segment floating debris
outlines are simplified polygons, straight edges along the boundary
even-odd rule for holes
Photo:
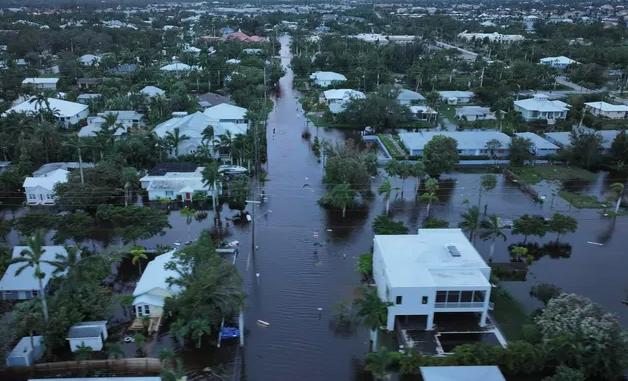
[[[591,241],[587,241],[588,244],[599,246],[603,246],[605,244],[596,242]]]
[[[270,323],[262,320],[257,320],[257,324],[263,327],[269,327],[270,325]]]

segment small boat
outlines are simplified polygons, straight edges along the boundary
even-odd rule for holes
[[[232,339],[239,338],[240,336],[240,332],[238,328],[232,327],[223,327],[220,332],[220,338],[223,339]]]
[[[247,169],[243,167],[234,165],[223,165],[219,166],[218,171],[219,173],[232,174],[243,174],[247,172]]]
[[[257,324],[264,327],[269,327],[270,325],[270,323],[262,320],[257,320]]]

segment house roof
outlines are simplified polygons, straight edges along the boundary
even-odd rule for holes
[[[316,71],[310,75],[310,79],[314,80],[323,81],[345,81],[348,79],[342,74],[330,71]]]
[[[426,144],[436,136],[440,135],[452,138],[457,142],[458,150],[463,150],[484,149],[488,141],[497,140],[505,147],[509,145],[511,138],[502,132],[486,130],[488,131],[428,131],[405,133],[400,133],[399,136],[404,145],[410,150],[422,150]]]
[[[165,268],[166,264],[174,259],[175,249],[166,253],[159,255],[149,262],[144,271],[133,292],[133,296],[136,298],[153,290],[158,289],[174,294],[179,292],[180,288],[175,285],[169,285],[167,281],[168,278],[177,278],[179,274],[173,270]],[[134,299],[134,306],[136,303],[137,299]],[[158,297],[160,295],[153,295]]]
[[[561,101],[557,100],[550,100],[547,95],[543,94],[537,94],[532,98],[514,101],[515,105],[523,109],[531,111],[548,112],[561,112],[568,111],[569,105]]]
[[[84,322],[81,322],[74,325],[70,328],[67,335],[67,339],[82,338],[91,338],[100,337],[101,333],[106,329],[107,321],[88,321]]]
[[[515,133],[517,136],[528,139],[532,142],[537,150],[557,150],[560,148],[549,141],[534,133],[530,132],[522,132],[520,133]]]
[[[68,170],[73,169],[78,169],[81,163],[77,162],[54,162],[50,163],[43,164],[40,168],[33,172],[33,176],[36,177],[42,176],[57,169],[64,169]],[[82,163],[83,168],[93,168],[95,164],[87,162]]]
[[[457,116],[476,116],[487,115],[492,114],[489,108],[488,107],[476,106],[465,106],[461,107],[457,107],[455,111]]]
[[[414,114],[416,114],[420,112],[422,113],[437,114],[438,112],[430,107],[426,105],[414,105],[409,107],[410,111]]]
[[[598,109],[603,112],[628,112],[628,106],[626,105],[616,105],[601,101],[597,101],[599,102],[586,102],[585,105],[595,109]]]
[[[162,96],[165,95],[165,91],[155,86],[154,86],[148,85],[150,86],[146,86],[140,90],[140,93],[146,95],[150,97],[158,96]]]
[[[441,98],[457,98],[455,99],[464,98],[471,98],[475,95],[474,92],[470,91],[459,91],[453,90],[455,91],[438,91],[438,95],[439,94]]]
[[[33,267],[27,267],[18,275],[15,274],[17,269],[24,265],[20,263],[15,263],[8,266],[3,276],[0,280],[0,291],[15,291],[22,290],[27,291],[39,289],[38,280],[34,275],[35,271]],[[45,261],[55,261],[57,254],[67,257],[68,253],[63,246],[43,246],[43,253],[41,259]],[[55,267],[48,263],[40,263],[40,268],[44,275],[42,282],[45,287],[51,278]],[[12,258],[20,258],[23,251],[31,251],[27,246],[14,246],[12,254]]]
[[[100,56],[92,54],[86,54],[79,57],[79,60],[82,64],[87,65],[91,65],[95,63],[100,62],[101,58]]]
[[[64,183],[68,181],[68,176],[69,172],[65,169],[59,168],[40,176],[31,177],[27,177],[24,179],[23,186],[25,188],[30,188],[41,187],[48,190],[52,191],[55,185],[60,183]]]
[[[426,99],[424,96],[417,92],[411,90],[405,89],[401,89],[398,94],[397,99],[402,100],[407,100],[422,101]]]
[[[192,172],[196,171],[197,167],[196,163],[186,162],[164,162],[158,164],[149,171],[149,176],[162,176],[168,172]]]
[[[386,276],[392,287],[423,287],[490,286],[486,278],[481,271],[489,269],[485,262],[460,229],[420,229],[417,235],[375,235],[374,240],[375,246],[379,247]],[[453,256],[447,246],[454,246],[460,256]]]
[[[497,366],[428,366],[426,367],[420,367],[421,376],[424,381],[457,381],[461,380],[470,381],[507,381]]]
[[[143,119],[144,115],[133,110],[109,110],[102,112],[98,113],[97,115],[103,118],[110,114],[116,115],[116,122],[120,122],[136,120]]]
[[[214,120],[245,120],[246,118],[247,109],[237,106],[225,103],[222,103],[215,106],[210,107],[203,111],[203,114]]]
[[[565,56],[557,56],[553,57],[548,57],[542,58],[540,59],[540,63],[547,64],[554,64],[569,65],[574,63],[578,63],[578,62]]]
[[[566,147],[571,145],[571,132],[564,131],[562,132],[551,132],[545,133],[545,136],[553,142],[559,145]],[[602,147],[609,150],[615,137],[622,131],[618,130],[590,130],[602,137]]]
[[[59,78],[41,78],[37,77],[33,78],[34,77],[27,77],[29,78],[25,78],[22,82],[23,86],[25,84],[56,84],[59,80]]]
[[[88,110],[88,106],[80,103],[72,102],[55,98],[47,98],[51,110],[59,113],[59,117],[71,117]],[[31,98],[7,110],[4,115],[13,112],[29,114],[37,114],[41,108],[46,108],[45,104],[37,102],[33,96]]]
[[[353,98],[365,98],[365,94],[359,91],[351,89],[332,89],[324,91],[324,95],[325,99],[330,100],[347,100]]]
[[[7,357],[11,358],[12,357],[24,357],[26,353],[30,353],[33,349],[33,347],[31,344],[31,336],[27,336],[21,338],[14,348],[10,352]],[[32,342],[35,348],[43,346],[43,336],[32,336]]]
[[[209,187],[205,183],[202,173],[204,167],[199,167],[192,171],[182,171],[184,172],[169,171],[162,174],[154,175],[148,175],[141,178],[140,181],[147,190],[167,190],[172,191],[178,194],[187,193],[185,192],[192,193],[196,191],[208,191]]]
[[[162,71],[169,71],[174,72],[189,71],[194,70],[198,67],[194,66],[191,66],[184,63],[176,62],[174,62],[174,63],[163,66],[159,69]]]
[[[165,137],[167,132],[173,132],[175,128],[179,128],[180,134],[184,134],[190,137],[200,137],[203,130],[212,124],[212,120],[203,113],[197,111],[197,112],[181,117],[174,117],[156,126],[153,131],[161,138]]]

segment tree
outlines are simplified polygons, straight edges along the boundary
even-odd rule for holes
[[[437,193],[439,188],[438,181],[433,178],[428,178],[425,182],[425,192],[421,196],[421,200],[427,202],[427,218],[430,218],[431,206],[433,202],[437,202],[439,199]]]
[[[559,365],[556,369],[554,375],[543,378],[543,381],[586,381],[586,377],[582,371],[562,365]]]
[[[408,234],[408,228],[400,221],[394,221],[385,215],[380,215],[374,219],[373,224],[373,230],[376,235],[393,235]]]
[[[118,359],[124,357],[124,352],[121,347],[119,343],[106,343],[105,345],[105,349],[107,354],[107,358],[114,359]]]
[[[146,342],[146,338],[143,334],[139,333],[138,333],[133,336],[134,342],[136,346],[136,353],[142,358],[145,354],[144,350],[144,346]]]
[[[174,128],[173,132],[167,131],[164,137],[166,144],[169,148],[170,153],[174,153],[174,156],[177,157],[179,156],[179,146],[183,141],[191,139],[186,134],[180,134],[179,128]]]
[[[568,159],[571,164],[587,169],[595,169],[601,161],[603,148],[602,147],[603,138],[597,132],[590,132],[574,129],[570,134],[570,145],[567,151]]]
[[[523,243],[526,243],[528,236],[532,235],[542,237],[546,234],[547,230],[547,224],[545,220],[542,216],[531,216],[526,214],[514,220],[513,225],[512,234],[518,235],[524,235],[524,239]]]
[[[80,253],[79,249],[75,246],[65,246],[67,256],[60,254],[55,254],[55,260],[51,262],[55,269],[52,274],[55,275],[65,273],[73,268],[78,265],[81,259]]]
[[[358,272],[362,275],[363,279],[369,279],[372,277],[373,265],[372,261],[373,259],[373,253],[369,252],[359,256],[357,264],[357,268]]]
[[[388,313],[388,307],[392,305],[392,303],[382,301],[379,297],[375,288],[366,287],[362,287],[360,295],[354,302],[356,309],[358,315],[371,331],[374,343],[374,347],[377,347],[376,339],[377,331],[380,327],[386,324]]]
[[[558,242],[561,235],[565,234],[569,232],[574,232],[577,230],[578,224],[576,219],[570,216],[564,215],[559,213],[555,213],[547,223],[547,229],[548,231],[557,233],[556,241]]]
[[[512,166],[519,167],[524,165],[528,162],[532,161],[535,157],[534,145],[530,139],[521,137],[515,135],[512,137],[511,142],[509,147],[510,155],[510,162]]]
[[[384,87],[377,92],[367,94],[366,98],[356,98],[350,101],[343,112],[338,115],[338,119],[342,122],[357,126],[369,126],[378,132],[393,130],[408,124],[412,121],[412,114],[407,106],[401,105],[396,98],[399,93],[388,87]]]
[[[373,374],[374,378],[380,380],[385,378],[388,373],[388,369],[392,363],[392,359],[388,352],[384,349],[381,351],[374,352],[367,354],[365,369]]]
[[[137,265],[138,267],[138,275],[142,276],[141,275],[142,272],[141,263],[142,260],[147,260],[148,258],[145,252],[145,248],[137,246],[133,247],[130,251],[131,261],[133,265]]]
[[[91,358],[93,349],[89,346],[87,346],[82,343],[82,344],[77,347],[75,353],[74,351],[74,356],[77,361],[81,361],[88,360]]]
[[[422,178],[425,176],[425,166],[422,161],[416,161],[416,162],[413,166],[412,171],[412,175],[417,178],[416,191],[417,196],[418,196]]]
[[[214,211],[216,215],[216,220],[220,222],[220,217],[218,207],[218,188],[222,177],[219,171],[219,164],[217,161],[213,161],[205,165],[202,173],[204,184],[210,188],[212,193],[212,204]]]
[[[387,216],[389,214],[390,198],[391,193],[392,189],[392,186],[389,178],[386,178],[383,183],[382,183],[378,189],[378,194],[383,195],[386,202],[385,212]]]
[[[481,184],[479,192],[478,207],[478,209],[481,205],[481,201],[483,191],[485,193],[495,188],[495,187],[497,183],[497,179],[495,175],[490,174],[486,174],[481,176]],[[485,205],[488,206],[488,203]],[[485,212],[486,214],[486,209]]]
[[[196,344],[196,349],[200,349],[203,336],[211,334],[211,327],[209,322],[205,320],[197,319],[189,322],[189,330],[191,338]]]
[[[43,314],[45,322],[48,322],[49,316],[45,290],[43,284],[43,280],[46,275],[42,270],[41,265],[45,263],[46,264],[55,265],[52,261],[42,259],[45,252],[44,245],[45,245],[43,232],[39,231],[28,238],[26,242],[27,248],[20,252],[20,256],[12,259],[10,264],[21,264],[16,270],[15,275],[19,276],[26,268],[34,268],[34,276],[38,281],[39,288],[38,295],[41,301]]]
[[[401,189],[401,196],[403,199],[403,194],[405,182],[406,179],[414,174],[416,169],[415,166],[410,163],[406,162],[401,162],[394,159],[387,163],[385,168],[388,174],[392,176],[396,176],[401,178],[402,182]]]
[[[478,206],[473,206],[468,209],[461,215],[462,219],[458,226],[469,234],[469,240],[472,241],[476,232],[479,226],[480,220],[480,214]]]
[[[492,160],[496,160],[498,156],[497,152],[503,148],[502,144],[499,140],[495,139],[490,139],[485,145],[485,150],[489,152],[489,156]],[[497,113],[500,114],[502,113]]]
[[[625,188],[624,184],[620,183],[612,183],[609,188],[616,195],[617,199],[615,206],[614,213],[616,215],[618,214],[624,194]]]
[[[337,208],[342,210],[342,217],[345,218],[346,212],[347,207],[352,203],[355,196],[355,192],[351,188],[350,184],[345,183],[335,185],[321,200],[321,203],[332,207]]]
[[[523,246],[514,246],[510,248],[510,252],[511,260],[514,261],[520,261],[528,258],[528,253],[529,251],[527,247]]]
[[[502,238],[505,242],[506,236],[502,230],[500,218],[496,215],[491,215],[481,221],[480,226],[480,238],[483,240],[491,240],[491,243],[489,255],[489,261],[491,261],[494,253],[495,245],[497,239]]]
[[[530,291],[530,294],[539,300],[545,305],[553,298],[558,296],[563,293],[561,288],[552,284],[546,283],[540,283],[533,286]]]
[[[626,167],[628,164],[628,135],[625,130],[623,130],[617,134],[612,143],[610,153],[611,151],[611,156],[615,169],[621,171],[626,171]]]
[[[423,162],[425,166],[425,170],[428,175],[437,178],[443,173],[451,172],[459,162],[459,157],[457,147],[457,142],[452,138],[441,135],[435,135],[425,146],[423,152]]]
[[[376,165],[376,158],[371,154],[358,151],[352,143],[348,142],[347,144],[326,150],[327,154],[327,158],[325,164],[325,172],[324,181],[330,188],[338,184],[349,183],[353,191],[363,193],[370,191],[370,179],[371,175],[375,175],[377,170]]]

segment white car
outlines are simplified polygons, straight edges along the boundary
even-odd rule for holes
[[[222,165],[218,167],[218,172],[228,174],[243,174],[247,172],[247,169],[243,167],[239,166],[231,165]]]

